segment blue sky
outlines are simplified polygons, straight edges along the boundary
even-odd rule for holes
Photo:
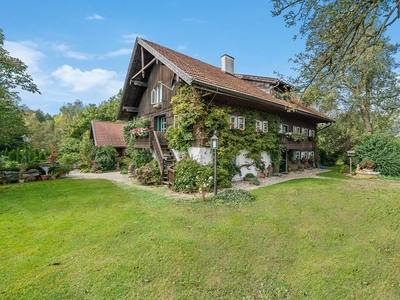
[[[153,1],[87,0],[83,1],[35,0],[1,0],[0,25],[4,32],[6,41],[4,46],[12,56],[19,58],[28,65],[28,70],[43,95],[37,95],[21,92],[22,103],[35,110],[40,108],[44,113],[57,114],[61,106],[78,98],[86,104],[93,103],[97,104],[110,98],[122,88],[136,36],[138,36],[219,67],[221,54],[229,54],[235,58],[235,73],[274,77],[274,70],[287,75],[293,75],[292,66],[287,60],[303,50],[304,40],[293,41],[293,35],[298,32],[293,28],[286,28],[282,17],[272,18],[271,14],[272,6],[268,0],[236,1],[228,0],[208,1]],[[399,23],[392,30],[392,40],[399,42]]]

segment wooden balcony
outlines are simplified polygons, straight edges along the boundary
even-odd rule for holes
[[[302,141],[296,141],[296,142],[283,136],[281,138],[281,145],[283,145],[285,146],[287,150],[297,150],[299,151],[313,149],[314,145],[314,139],[310,140]]]
[[[134,146],[136,148],[150,148],[151,146],[151,140],[150,135],[146,137],[135,137]]]

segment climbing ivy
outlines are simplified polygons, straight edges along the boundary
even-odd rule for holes
[[[170,126],[167,130],[166,137],[171,148],[181,151],[187,151],[190,146],[192,141],[198,140],[202,146],[209,146],[209,142],[214,130],[218,130],[219,146],[218,155],[219,165],[223,168],[228,170],[231,176],[235,173],[233,160],[239,155],[240,151],[245,149],[249,151],[246,157],[256,160],[260,157],[261,152],[265,151],[270,154],[273,164],[279,164],[281,152],[279,144],[278,130],[281,123],[279,117],[275,115],[246,108],[225,106],[215,104],[204,98],[201,93],[191,86],[183,85],[178,90],[176,96],[171,99],[174,115],[179,116],[176,121],[178,126]],[[232,114],[245,117],[245,127],[243,130],[237,129],[230,129],[229,116]],[[268,121],[268,132],[256,131],[256,120]]]

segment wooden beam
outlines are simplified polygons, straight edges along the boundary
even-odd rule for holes
[[[144,58],[143,45],[141,48],[141,54],[142,70],[142,78],[146,77],[145,76],[144,69]]]
[[[153,58],[151,61],[138,72],[133,76],[131,78],[130,82],[131,84],[135,77],[136,77],[143,72],[144,72],[144,70],[148,68],[150,66],[155,62],[156,58]]]
[[[139,108],[137,107],[133,107],[123,106],[123,110],[124,110],[131,113],[135,113],[139,112]]]
[[[135,86],[145,87],[147,88],[148,86],[146,82],[140,81],[134,81],[136,80],[132,81]]]

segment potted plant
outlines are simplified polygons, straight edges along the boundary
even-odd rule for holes
[[[250,178],[255,178],[255,175],[252,173],[247,173],[244,178],[244,181],[249,181],[252,179]]]

